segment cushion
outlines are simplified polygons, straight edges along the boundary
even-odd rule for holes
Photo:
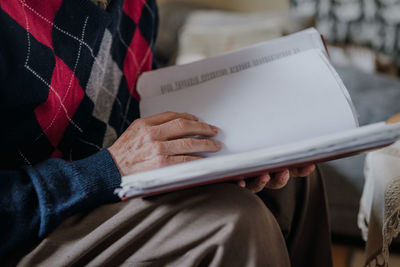
[[[303,13],[316,16],[318,30],[323,34],[327,41],[334,43],[338,43],[364,45],[372,48],[375,50],[396,58],[397,66],[400,67],[400,1],[376,0],[291,0],[293,9]]]

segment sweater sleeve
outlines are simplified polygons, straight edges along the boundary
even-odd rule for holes
[[[0,243],[0,258],[6,253],[18,247],[24,247],[35,243],[42,239],[65,219],[75,213],[87,211],[100,205],[120,200],[112,191],[120,185],[121,179],[119,172],[108,151],[105,149],[83,160],[69,162],[59,159],[50,159],[34,166],[30,166],[14,171],[0,171],[0,221],[1,232]]]

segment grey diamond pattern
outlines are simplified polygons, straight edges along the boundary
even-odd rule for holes
[[[365,45],[395,58],[397,62],[398,67],[400,67],[400,0],[291,0],[292,8],[308,15],[314,15],[317,19],[317,27],[324,36],[327,41],[339,43]]]

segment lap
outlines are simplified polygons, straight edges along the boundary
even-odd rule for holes
[[[158,266],[227,266],[289,266],[291,261],[294,266],[331,266],[329,228],[327,220],[325,195],[321,177],[316,173],[309,178],[292,179],[286,188],[279,190],[265,190],[259,194],[260,198],[246,190],[232,184],[220,184],[205,186],[144,199],[139,198],[99,207],[91,212],[70,217],[29,253],[19,260],[18,266],[62,266],[79,265],[99,266],[103,265]]]
[[[246,190],[231,184],[218,184],[181,191],[144,199],[134,199],[100,207],[87,214],[79,214],[69,218],[44,240],[31,252],[20,261],[20,266],[41,265],[57,266],[64,265],[91,265],[96,266],[104,264],[121,265],[125,263],[137,266],[149,266],[153,262],[157,261],[158,265],[181,262],[183,266],[191,265],[198,258],[204,257],[204,250],[199,249],[205,244],[209,247],[217,248],[225,243],[229,243],[231,247],[237,245],[231,251],[243,250],[240,243],[245,236],[256,235],[262,232],[272,238],[278,239],[277,243],[285,243],[278,226],[272,214],[258,197]],[[193,251],[191,258],[183,258],[187,251]],[[224,258],[234,258],[234,254]],[[234,235],[236,240],[232,239]]]

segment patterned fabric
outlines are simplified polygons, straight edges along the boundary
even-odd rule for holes
[[[400,159],[400,141],[388,147],[368,153],[365,162],[364,175],[365,173],[365,182],[362,197],[360,203],[360,208],[358,216],[358,226],[362,230],[363,238],[366,242],[365,257],[365,266],[370,267],[385,267],[389,266],[389,248],[392,242],[400,234],[400,167],[399,163]]]
[[[291,0],[293,8],[301,11],[304,13],[317,16],[317,27],[328,41],[342,43],[349,43],[353,44],[366,45],[377,51],[383,52],[395,58],[397,62],[397,66],[400,67],[400,0]]]
[[[135,88],[138,76],[143,72],[152,69],[152,51],[156,34],[157,21],[156,4],[154,0],[113,0],[105,11],[88,0],[71,1],[67,0],[1,0],[0,5],[0,31],[2,35],[0,42],[0,122],[2,126],[0,136],[0,169],[13,169],[23,165],[32,165],[49,158],[62,158],[70,161],[84,158],[111,144],[128,126],[133,120],[139,117],[138,105],[139,97]]]

